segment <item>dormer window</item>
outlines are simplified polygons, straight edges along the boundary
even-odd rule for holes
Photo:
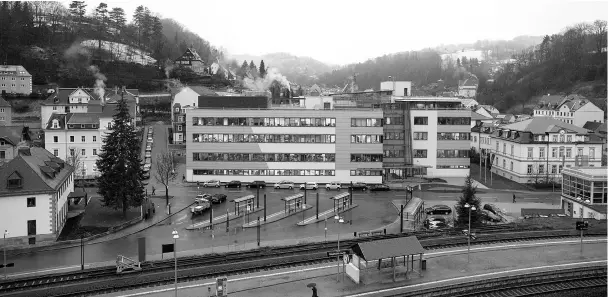
[[[112,128],[112,124],[110,121],[107,126],[107,129],[111,130]]]
[[[81,124],[81,128],[85,128],[85,124]]]
[[[58,129],[59,127],[59,121],[56,119],[55,118],[52,122],[52,128],[54,129]]]
[[[94,124],[93,123],[92,128],[97,128],[97,126],[98,125]]]
[[[68,127],[70,128],[74,128],[74,125],[73,124],[69,124]]]
[[[22,186],[22,179],[21,175],[17,172],[15,171],[8,177],[7,182],[7,188],[10,189],[14,189],[21,188]]]
[[[176,107],[178,108],[175,108],[175,112],[180,112],[180,108]]]

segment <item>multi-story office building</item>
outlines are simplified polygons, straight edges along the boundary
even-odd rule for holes
[[[29,73],[23,66],[19,65],[0,65],[0,94],[8,93],[28,95],[32,93],[32,77]]]
[[[469,158],[470,142],[470,131],[471,111],[463,106],[459,98],[427,97],[394,97],[396,102],[383,105],[384,117],[384,160],[385,176],[387,180],[407,178],[409,176],[450,177],[463,177],[469,174],[470,162]]]
[[[584,218],[607,219],[608,189],[607,185],[608,175],[608,167],[582,167],[580,168],[566,168],[562,173],[562,183],[561,206],[565,213],[575,218]]]
[[[601,167],[601,154],[602,143],[597,136],[590,134],[587,130],[556,119],[544,117],[538,117],[531,119],[498,127],[493,133],[491,139],[493,146],[491,153],[495,156],[491,170],[495,173],[520,183],[547,181],[559,182],[563,167],[592,166]]]
[[[186,179],[191,182],[215,179],[225,182],[236,180],[247,182],[258,180],[269,182],[288,180],[299,183],[309,181],[325,183],[330,181],[382,183],[382,157],[383,144],[382,109],[311,110],[307,109],[274,109],[261,102],[260,108],[242,109],[192,109],[186,111],[187,142],[186,149]],[[225,96],[224,101],[230,98]]]

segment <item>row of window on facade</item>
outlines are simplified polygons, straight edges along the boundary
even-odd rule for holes
[[[74,157],[76,154],[76,149],[72,148],[70,150],[70,156]],[[59,157],[59,150],[57,149],[53,149],[53,155],[57,157]],[[80,152],[80,156],[86,156],[86,149],[81,149]],[[92,155],[96,156],[98,153],[97,149],[92,149]]]
[[[551,158],[572,158],[573,147],[555,147],[551,148]],[[546,158],[546,148],[542,147],[538,147],[538,158],[541,159]],[[534,159],[534,147],[527,147],[527,159]],[[588,155],[591,160],[595,158],[595,147],[589,147],[589,153]],[[584,152],[584,147],[577,147],[577,156],[583,156]],[[510,154],[511,156],[515,155],[515,146],[510,144]],[[503,142],[502,152],[507,155],[509,154],[507,151],[507,145]],[[496,150],[499,151],[499,145],[497,142]]]
[[[242,143],[246,142],[255,143],[335,143],[336,135],[324,134],[319,135],[299,134],[201,134],[195,133],[193,136],[193,142],[231,143]]]
[[[592,203],[596,204],[604,204],[608,203],[608,190],[606,181],[591,181],[576,177],[565,174],[564,173],[562,181],[562,193],[569,196],[573,198],[577,198],[579,197],[583,200],[591,200]]]
[[[59,141],[59,136],[53,136],[53,141],[54,143],[58,143]],[[69,138],[69,142],[74,143],[75,141],[75,136],[70,136]],[[86,142],[86,136],[81,136],[81,142],[84,143]],[[93,135],[95,136],[92,136],[92,142],[97,142],[97,136]]]
[[[589,137],[588,136],[566,135],[555,135],[555,134],[551,136],[551,142],[569,143],[574,142],[581,142],[588,141]],[[549,136],[547,135],[534,135],[534,141],[544,142],[549,141]]]
[[[288,126],[297,127],[303,126],[318,127],[335,127],[336,123],[336,118],[276,118],[256,117],[193,117],[193,126],[251,126],[284,127]]]
[[[325,154],[303,153],[195,153],[193,155],[193,161],[217,161],[240,162],[335,162],[335,154]]]
[[[470,140],[470,133],[448,132],[441,132],[437,133],[437,140]],[[413,140],[428,140],[428,132],[413,132]]]
[[[547,115],[563,117],[573,117],[573,113],[571,112],[564,112],[549,110],[535,110],[535,115]]]
[[[7,77],[1,77],[0,79],[3,80],[7,80]],[[11,80],[14,81],[16,80],[15,77],[11,77],[10,81]],[[23,78],[20,78],[21,81],[25,81],[25,78],[21,77]]]
[[[335,176],[335,170],[326,170],[308,169],[304,170],[300,169],[194,169],[193,172],[194,175],[213,175],[246,176]]]
[[[17,87],[17,85],[15,84],[11,84],[10,87]],[[7,85],[5,84],[1,84],[0,86],[3,87],[7,87]],[[25,85],[23,84],[21,84],[20,87],[25,87]]]

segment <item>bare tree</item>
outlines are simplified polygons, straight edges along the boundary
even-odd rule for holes
[[[170,181],[174,180],[176,176],[175,167],[175,161],[173,153],[164,151],[156,155],[156,170],[155,179],[160,183],[165,186],[165,190],[166,204],[168,205],[168,201],[169,197],[168,192],[168,186]]]
[[[74,171],[75,179],[76,181],[80,176],[81,184],[84,193],[84,181],[83,181],[85,176],[84,163],[82,159],[82,157],[78,149],[74,147],[70,147],[66,157],[66,162],[70,165],[74,167]]]
[[[594,36],[595,40],[595,45],[597,53],[600,54],[602,53],[602,49],[607,46],[606,45],[606,41],[607,37],[606,35],[607,29],[607,24],[608,22],[604,20],[596,20],[593,24],[591,30]]]

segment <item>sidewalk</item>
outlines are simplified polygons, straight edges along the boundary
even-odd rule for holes
[[[427,261],[427,268],[420,276],[416,273],[409,274],[409,278],[399,277],[396,282],[392,282],[392,268],[386,268],[379,271],[370,261],[370,267],[364,276],[366,284],[356,284],[347,276],[340,274],[337,278],[338,262],[260,272],[243,275],[229,276],[227,288],[230,296],[311,296],[311,289],[306,285],[315,282],[319,296],[345,296],[355,294],[374,296],[373,291],[390,288],[394,288],[394,293],[410,291],[414,288],[461,283],[465,281],[485,280],[489,278],[568,268],[598,266],[606,266],[606,240],[586,241],[583,255],[580,254],[580,247],[575,239],[563,244],[548,241],[544,243],[535,243],[509,250],[504,244],[477,247],[471,248],[470,264],[467,264],[467,249],[459,248],[427,252],[424,257]],[[203,280],[179,284],[179,297],[206,296],[208,287],[215,293],[215,279]],[[172,296],[175,288],[171,285],[107,294],[103,296],[151,296],[155,297]],[[419,270],[419,264],[415,260],[414,269]],[[404,270],[404,266],[398,266],[397,270]]]

